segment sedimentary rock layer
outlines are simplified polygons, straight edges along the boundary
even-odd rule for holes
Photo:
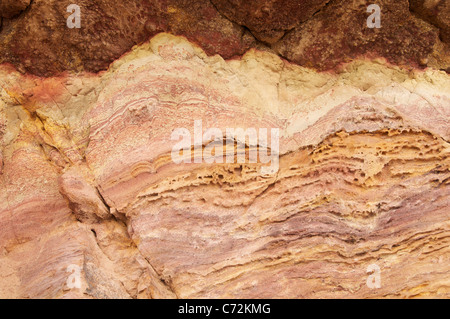
[[[2,139],[0,163],[0,297],[170,298],[207,297],[259,298],[450,297],[449,257],[450,145],[450,79],[445,72],[432,69],[412,70],[392,65],[384,59],[357,59],[330,72],[320,72],[288,62],[271,52],[252,49],[238,59],[225,60],[219,55],[211,56],[186,38],[162,33],[115,61],[105,73],[65,74],[47,78],[25,75],[4,64],[0,70],[0,135]],[[209,141],[187,148],[182,154],[194,162],[176,164],[173,159],[174,129],[185,129],[194,139],[197,121],[202,121],[201,134],[214,127],[223,132],[230,128],[279,130],[279,150],[269,149],[279,156],[278,171],[262,174],[263,162],[209,163],[202,159]],[[381,286],[373,290],[367,283],[369,265],[380,268]],[[70,265],[80,267],[81,288],[69,288]],[[264,147],[245,141],[247,160],[252,150]],[[225,146],[225,141],[218,139],[216,151]],[[270,135],[266,143],[271,147],[275,135]],[[233,159],[240,149],[232,149]]]

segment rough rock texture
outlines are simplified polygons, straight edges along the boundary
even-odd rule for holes
[[[65,70],[79,71],[84,70],[94,72],[106,70],[109,64],[129,50],[136,44],[144,42],[157,33],[163,31],[170,31],[176,34],[183,34],[193,41],[202,44],[208,54],[221,54],[225,59],[244,53],[254,40],[243,28],[222,17],[208,0],[133,0],[115,1],[113,6],[109,0],[82,0],[78,1],[68,0],[34,0],[26,12],[13,19],[4,19],[0,37],[0,62],[8,62],[13,64],[20,70],[39,75],[50,75],[59,73]],[[81,28],[68,29],[66,22],[72,12],[67,12],[67,7],[75,2],[81,8]]]
[[[275,50],[290,60],[299,64],[325,70],[331,69],[354,58],[362,56],[374,57],[382,56],[392,63],[405,66],[412,66],[416,67],[430,65],[437,68],[446,69],[448,65],[448,44],[442,43],[439,39],[439,30],[410,14],[409,10],[408,1],[386,0],[376,2],[381,8],[381,28],[369,29],[366,25],[366,20],[369,14],[365,12],[368,4],[364,1],[347,1],[343,0],[330,2],[328,6],[311,19],[296,28],[275,45]]]
[[[0,18],[2,17],[10,19],[13,18],[18,15],[26,9],[30,4],[31,0],[2,0],[0,3]]]
[[[417,15],[421,18],[429,22],[440,29],[440,36],[443,42],[450,44],[450,2],[443,0],[409,0],[410,8],[413,13]]]
[[[309,0],[303,1],[281,0],[258,0],[254,1],[238,0],[211,0],[218,10],[229,19],[250,29],[259,40],[270,43],[274,43],[280,39],[287,31],[292,29],[296,26],[309,19],[325,5],[330,0]]]
[[[45,78],[20,73],[8,64],[0,66],[0,230],[0,297],[63,298],[192,298],[211,297],[268,298],[311,298],[450,297],[450,141],[450,79],[447,73],[431,68],[424,70],[395,66],[382,59],[357,59],[323,73],[287,61],[270,51],[251,49],[239,59],[225,60],[219,55],[212,56],[184,38],[162,32],[114,62],[106,72],[66,74]],[[279,170],[271,174],[261,174],[262,163],[173,163],[171,132],[182,127],[194,134],[195,120],[202,120],[202,133],[209,128],[279,128]],[[436,42],[436,30],[427,25],[430,31],[413,45],[419,58]],[[368,266],[375,263],[381,270],[381,288],[373,289],[366,285]],[[70,264],[81,268],[81,288],[71,288],[67,285]],[[204,150],[191,147],[186,156],[198,159]],[[286,46],[298,32],[297,27],[281,40]],[[322,19],[320,12],[311,19]],[[256,146],[248,144],[246,153]]]
[[[381,8],[381,29],[368,29],[366,21],[370,14],[366,10],[373,0],[183,0],[131,0],[115,1],[113,6],[110,0],[84,0],[74,1],[81,7],[81,28],[68,29],[66,22],[71,13],[66,9],[74,0],[1,1],[0,8],[0,62],[12,63],[20,72],[44,76],[56,75],[66,70],[96,72],[106,70],[110,64],[137,44],[144,42],[157,33],[164,31],[184,36],[201,46],[208,55],[218,54],[227,59],[242,55],[251,47],[272,51],[300,65],[320,70],[332,70],[339,65],[360,57],[384,57],[391,63],[405,66],[420,67],[430,66],[437,69],[450,70],[449,45],[449,27],[450,5],[448,0],[410,0],[380,0],[376,2]]]

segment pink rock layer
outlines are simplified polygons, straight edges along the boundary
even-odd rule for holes
[[[274,54],[252,50],[241,59],[225,62],[220,56],[210,56],[184,39],[162,33],[114,63],[108,71],[100,75],[69,75],[45,79],[21,75],[7,68],[0,69],[0,135],[2,139],[0,168],[0,296],[10,298],[318,298],[450,297],[450,213],[449,76],[433,69],[415,73],[377,61],[353,61],[337,74],[319,73],[283,61]],[[174,129],[186,128],[193,137],[195,121],[202,120],[202,134],[209,128],[279,129],[279,170],[271,174],[261,174],[262,163],[174,163],[170,152],[177,141],[170,139]],[[380,285],[377,289],[367,284],[372,264],[380,268]],[[74,274],[69,267],[80,267],[80,287],[71,287],[69,280]],[[201,156],[202,148],[191,147],[185,155],[192,159]],[[247,144],[246,153],[264,146]]]

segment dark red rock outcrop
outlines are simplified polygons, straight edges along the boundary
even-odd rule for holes
[[[65,21],[71,13],[66,10],[73,0],[36,0],[32,2],[22,1],[3,1],[0,7],[0,16],[4,18],[0,32],[0,63],[11,63],[20,71],[42,76],[54,75],[67,70],[97,72],[107,69],[109,64],[131,49],[135,45],[146,41],[156,34],[163,31],[178,35],[183,35],[203,48],[208,55],[218,54],[227,59],[242,55],[252,46],[274,51],[283,57],[300,65],[322,70],[330,70],[357,57],[386,58],[390,63],[422,68],[428,66],[444,70],[450,69],[450,59],[448,47],[449,33],[449,1],[435,1],[430,4],[426,1],[382,0],[377,2],[381,8],[381,29],[369,29],[366,23],[368,17],[367,8],[373,1],[315,0],[302,1],[286,0],[260,0],[254,1],[232,0],[125,0],[112,4],[106,0],[80,0],[75,3],[81,7],[81,28],[68,28]]]
[[[412,16],[409,11],[408,0],[384,0],[378,1],[381,11],[381,28],[367,28],[367,19],[371,13],[367,13],[367,8],[371,1],[349,1],[339,0],[332,2],[323,10],[308,21],[292,31],[275,46],[276,51],[290,60],[301,65],[317,68],[321,70],[329,70],[344,62],[348,62],[357,57],[365,55],[372,57],[384,57],[391,63],[411,66],[415,67],[426,66],[436,44],[439,40],[438,36],[439,31],[435,28]]]
[[[125,0],[112,4],[106,0],[82,0],[75,2],[81,9],[81,28],[68,29],[66,22],[71,13],[67,11],[67,7],[74,2],[70,0],[37,0],[32,2],[29,10],[15,19],[5,19],[0,37],[0,62],[10,62],[22,71],[45,76],[59,73],[66,70],[75,71],[84,70],[94,72],[105,70],[110,63],[131,49],[134,45],[145,41],[158,32],[167,31],[185,36],[202,46],[208,54],[219,54],[226,58],[243,54],[254,40],[243,28],[222,17],[208,0],[171,0],[167,1],[151,0]]]

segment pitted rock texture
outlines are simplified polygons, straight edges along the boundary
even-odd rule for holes
[[[377,2],[381,9],[381,29],[369,29],[366,21],[370,14],[366,9],[374,1],[366,0],[259,0],[255,1],[227,0],[126,0],[112,3],[108,0],[42,0],[24,1],[2,1],[0,8],[1,25],[0,30],[0,63],[11,63],[19,72],[45,76],[57,75],[65,71],[80,72],[94,72],[105,71],[111,63],[130,50],[134,45],[143,43],[156,34],[163,31],[183,36],[202,47],[208,55],[220,54],[224,59],[238,58],[250,48],[257,48],[273,52],[297,64],[319,70],[333,70],[357,57],[386,58],[390,63],[415,68],[431,67],[449,71],[450,65],[448,30],[449,2],[445,0],[435,1],[381,0]],[[77,4],[80,8],[81,28],[68,28],[66,21],[72,13],[66,11],[70,4]]]
[[[362,56],[386,58],[390,63],[408,66],[421,67],[430,63],[447,65],[444,60],[448,58],[448,49],[437,58],[440,61],[434,61],[433,52],[436,46],[443,46],[439,39],[439,30],[412,16],[409,11],[408,1],[386,0],[376,2],[381,7],[381,28],[371,29],[367,27],[367,19],[370,13],[366,13],[369,2],[363,1],[341,1],[331,1],[328,6],[312,18],[289,33],[276,45],[275,50],[290,60],[302,65],[313,67],[323,70],[333,69],[343,62],[347,62],[354,58]]]
[[[0,297],[63,298],[315,298],[379,298],[450,297],[450,213],[450,114],[449,75],[440,70],[407,70],[380,60],[356,59],[336,72],[319,72],[290,63],[271,52],[252,49],[239,58],[227,61],[218,55],[211,56],[185,38],[162,33],[115,61],[104,74],[67,74],[46,78],[22,74],[7,65],[0,68],[0,134],[2,138],[0,164]],[[279,170],[270,174],[261,174],[262,163],[175,163],[170,155],[173,147],[172,131],[183,127],[194,137],[196,120],[202,120],[202,134],[209,128],[254,128],[279,129]],[[371,289],[366,284],[369,266],[375,264],[381,269],[381,288]],[[81,288],[69,288],[70,265],[80,267]],[[205,153],[206,147],[186,149],[185,157],[195,159]],[[247,145],[247,152],[262,145]]]
[[[129,0],[114,2],[113,6],[109,0],[82,0],[78,1],[68,0],[34,0],[28,10],[14,19],[4,19],[0,37],[0,62],[10,62],[21,71],[46,76],[60,73],[66,70],[98,72],[107,69],[109,64],[136,45],[147,40],[158,32],[165,31],[184,35],[194,42],[200,43],[209,54],[219,54],[226,58],[243,54],[255,40],[243,28],[222,17],[208,0]],[[69,29],[66,22],[71,14],[67,9],[70,4],[77,4],[80,8],[81,28]]]

